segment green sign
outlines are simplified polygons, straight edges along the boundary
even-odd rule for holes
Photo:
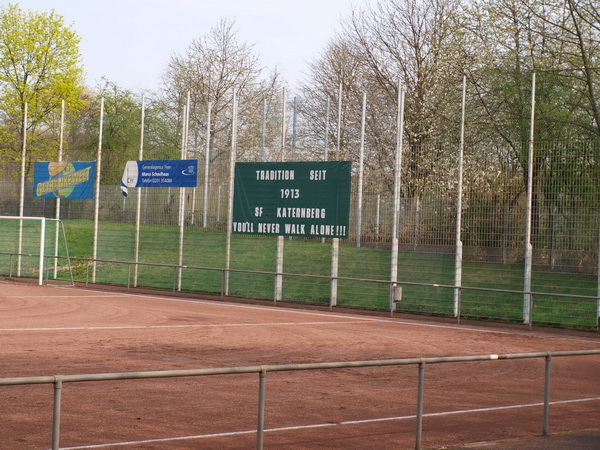
[[[232,233],[244,234],[277,235],[313,237],[346,238],[348,233],[351,175],[351,162],[278,162],[274,163],[235,163],[235,178]]]

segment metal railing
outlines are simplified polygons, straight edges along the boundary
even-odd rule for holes
[[[220,296],[225,298],[225,282],[226,274],[233,273],[287,277],[292,278],[299,278],[322,279],[331,281],[336,280],[369,283],[389,286],[389,311],[392,316],[396,310],[397,303],[402,301],[402,286],[411,286],[448,289],[461,292],[466,291],[491,292],[506,294],[528,295],[530,304],[530,310],[533,310],[534,297],[571,298],[597,302],[595,322],[595,328],[600,331],[600,297],[596,296],[504,289],[445,284],[402,281],[395,281],[375,279],[292,273],[263,271],[240,269],[232,269],[159,263],[140,262],[74,257],[70,257],[68,261],[84,261],[86,269],[85,284],[89,286],[89,269],[91,263],[102,263],[128,265],[127,289],[131,289],[131,266],[145,266],[169,268],[173,271],[172,293],[177,290],[177,279],[178,271],[185,270],[197,270],[217,272],[221,272],[221,285]],[[10,255],[11,260],[9,277],[12,277],[12,256],[26,256],[30,257],[39,256],[34,254],[19,254],[4,252],[0,252],[0,255]],[[454,316],[459,324],[461,319],[460,299],[459,295],[458,306]],[[533,314],[529,314],[526,323],[531,330],[533,326]],[[62,256],[46,256],[45,260],[67,258]],[[330,311],[336,305],[330,304]],[[72,271],[70,280],[73,280]],[[277,303],[276,298],[273,303]]]
[[[415,358],[363,361],[249,366],[205,369],[133,372],[43,376],[31,377],[0,378],[0,386],[44,384],[54,384],[54,392],[52,430],[52,450],[60,449],[61,403],[62,390],[65,383],[145,379],[188,377],[235,374],[259,374],[257,435],[256,444],[257,449],[263,449],[264,439],[266,377],[268,372],[283,372],[351,368],[418,365],[418,382],[415,442],[415,449],[420,450],[422,440],[425,366],[430,364],[521,359],[545,358],[545,371],[542,433],[547,436],[549,427],[550,386],[551,361],[553,357],[600,355],[600,349],[591,350],[542,352],[528,353],[498,354],[463,356]]]

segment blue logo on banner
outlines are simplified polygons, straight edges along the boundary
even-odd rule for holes
[[[126,165],[121,184],[123,195],[127,196],[129,187],[197,187],[197,176],[198,160],[145,160],[143,161],[128,161]]]

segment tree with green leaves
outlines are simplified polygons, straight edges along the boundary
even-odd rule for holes
[[[55,126],[56,118],[60,111],[61,100],[65,100],[67,112],[74,112],[82,107],[83,103],[80,97],[83,90],[83,71],[79,49],[80,38],[72,29],[64,23],[64,19],[54,11],[49,13],[43,12],[24,11],[16,4],[10,4],[0,9],[0,158],[6,163],[1,166],[11,171],[12,164],[20,160],[24,132],[25,105],[27,104],[27,132],[28,152],[27,171],[34,160],[55,158],[58,147],[55,139],[58,132]]]

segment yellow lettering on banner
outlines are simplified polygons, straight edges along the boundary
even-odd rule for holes
[[[51,179],[45,182],[38,183],[36,187],[36,196],[40,196],[82,183],[89,181],[90,166],[85,169],[75,172],[59,177]]]

